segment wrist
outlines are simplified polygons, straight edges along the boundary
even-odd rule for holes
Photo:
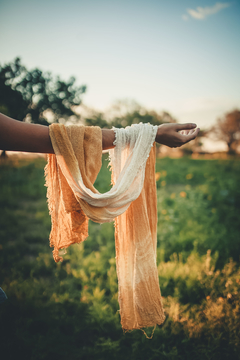
[[[163,124],[162,124],[158,126],[158,128],[155,140],[157,143],[161,143],[162,136],[163,128],[162,130]]]
[[[102,129],[102,150],[106,150],[114,147],[113,143],[115,139],[115,134],[114,130],[106,129]]]

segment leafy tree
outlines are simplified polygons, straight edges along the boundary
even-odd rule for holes
[[[3,113],[8,116],[19,119],[23,119],[25,116],[26,110],[28,106],[27,102],[24,99],[21,93],[18,91],[13,90],[11,86],[6,84],[5,71],[0,68],[0,112]]]
[[[221,118],[217,119],[217,124],[212,127],[208,132],[208,136],[209,136],[216,140],[221,140],[226,142],[228,147],[228,151],[233,154],[237,152],[240,144],[240,111],[237,109],[233,111],[228,113],[227,113]]]
[[[177,122],[168,112],[163,111],[162,113],[158,113],[155,111],[151,111],[147,110],[141,106],[137,102],[130,100],[120,100],[115,103],[112,108],[109,112],[109,116],[111,117],[111,125],[116,127],[129,126],[135,123],[150,123],[153,125],[159,125],[163,123],[170,122]]]
[[[130,113],[128,113],[123,117],[117,117],[112,120],[112,125],[116,127],[129,126],[132,124],[143,122],[141,123],[150,123],[153,125],[159,125],[163,123],[170,122],[176,122],[176,121],[170,114],[166,112],[158,113],[154,111],[149,111],[142,109],[136,110]]]
[[[85,124],[88,126],[98,126],[102,128],[111,128],[111,122],[109,122],[105,119],[104,118],[104,114],[100,113],[95,113],[90,116],[87,116],[85,119]]]
[[[136,123],[150,123],[154,125],[159,125],[163,123],[170,122],[177,122],[168,112],[157,113],[156,111],[149,111],[142,107],[136,102],[131,100],[120,100],[115,103],[112,106],[106,113],[93,113],[86,117],[85,121],[87,125],[96,125],[107,128],[111,128],[113,126],[118,128],[123,127],[129,126]]]
[[[27,120],[34,123],[49,125],[46,113],[51,112],[53,122],[58,122],[61,118],[66,119],[75,114],[74,110],[74,106],[80,105],[81,101],[81,96],[86,90],[86,86],[76,86],[74,76],[65,82],[58,77],[53,77],[49,71],[45,73],[38,69],[28,70],[22,64],[20,58],[16,58],[13,62],[0,67],[0,110],[7,115],[11,116],[20,120]]]

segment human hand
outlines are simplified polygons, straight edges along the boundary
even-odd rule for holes
[[[169,124],[163,124],[158,127],[158,129],[156,137],[156,142],[170,147],[179,147],[196,138],[200,130],[197,126],[196,124],[189,123],[183,124],[179,124],[171,123]]]

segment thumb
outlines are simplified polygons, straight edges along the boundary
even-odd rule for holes
[[[176,131],[186,130],[193,129],[197,127],[197,125],[193,123],[187,123],[183,124],[177,124],[176,129],[178,130]]]

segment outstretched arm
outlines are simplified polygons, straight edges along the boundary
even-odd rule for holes
[[[26,123],[19,121],[15,120],[0,113],[0,150],[21,151],[27,152],[48,153],[54,153],[49,134],[49,128],[46,126],[34,124]],[[114,131],[105,129],[102,129],[102,135],[103,149],[107,149],[113,147],[113,144],[115,137]]]
[[[3,150],[48,153],[54,153],[49,134],[49,130],[47,126],[26,123],[12,119],[0,113],[0,149]],[[199,129],[196,129],[196,124],[164,124],[159,126],[156,138],[156,142],[172,147],[178,147],[192,140],[197,136]],[[102,146],[104,150],[114,147],[113,143],[115,139],[115,135],[113,130],[106,129],[102,129]],[[186,130],[186,135],[181,134],[181,130]]]
[[[15,120],[0,113],[0,150],[21,151],[29,152],[48,153],[54,153],[51,142],[49,134],[49,130],[47,126],[40,125],[27,123]]]

